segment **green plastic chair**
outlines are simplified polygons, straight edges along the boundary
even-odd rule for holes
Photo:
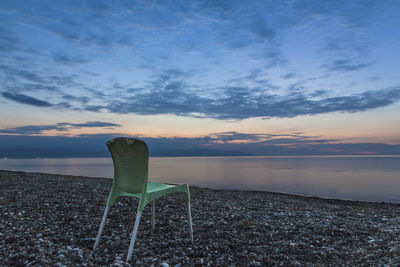
[[[184,192],[186,197],[190,239],[193,243],[193,235],[191,214],[190,201],[190,194],[188,184],[179,185],[156,183],[158,182],[148,182],[148,166],[149,152],[147,146],[144,141],[130,138],[119,137],[107,142],[107,146],[112,157],[114,168],[114,177],[113,182],[104,213],[93,249],[94,251],[99,243],[110,207],[114,205],[120,197],[131,196],[139,198],[139,203],[134,227],[126,260],[127,263],[131,258],[140,220],[141,214],[146,205],[151,202],[151,227],[153,231],[155,227],[155,200],[166,195],[177,192]]]

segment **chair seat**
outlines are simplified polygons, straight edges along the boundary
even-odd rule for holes
[[[155,182],[148,182],[147,192],[145,193],[153,193],[159,191],[171,189],[178,186],[182,186],[180,185],[166,184]]]
[[[189,188],[187,184],[178,184],[180,185],[174,184],[166,184],[154,182],[148,182],[148,185],[146,195],[148,195],[148,200],[149,202],[156,199],[168,194],[174,193],[181,192],[185,193],[186,199],[186,201],[190,201],[190,199]]]
[[[132,196],[141,199],[138,210],[143,210],[146,205],[152,201],[172,193],[182,192],[185,193],[186,201],[190,201],[190,196],[189,189],[187,184],[178,184],[180,185],[172,184],[166,184],[155,182],[147,182],[147,190],[145,194],[141,193],[131,193],[124,191],[119,191],[117,196]]]

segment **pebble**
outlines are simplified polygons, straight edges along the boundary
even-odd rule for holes
[[[151,231],[149,207],[145,208],[130,264],[144,266],[279,266],[323,266],[327,263],[334,265],[400,266],[400,204],[329,200],[263,192],[227,191],[207,189],[191,186],[192,215],[195,243],[191,244],[188,239],[187,219],[183,194],[172,194],[157,200],[157,227],[155,232]],[[0,171],[0,254],[0,266],[128,266],[124,262],[128,248],[138,201],[133,198],[122,198],[110,211],[98,250],[93,253],[92,249],[104,210],[104,205],[111,187],[111,179],[91,178],[4,171]],[[25,192],[20,195],[15,192]]]

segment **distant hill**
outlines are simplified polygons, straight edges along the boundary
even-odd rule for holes
[[[237,151],[228,151],[212,149],[194,148],[195,149],[169,150],[160,150],[150,151],[150,156],[157,157],[181,157],[212,156],[250,156],[251,154],[243,152]]]

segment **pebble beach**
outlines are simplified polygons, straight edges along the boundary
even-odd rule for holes
[[[400,204],[359,202],[298,196],[278,193],[218,190],[190,186],[194,239],[193,245],[189,240],[184,194],[179,193],[170,195],[156,201],[156,230],[151,232],[150,204],[143,212],[131,262],[126,265],[125,260],[135,219],[138,201],[133,198],[123,198],[115,206],[111,207],[99,247],[92,253],[92,249],[112,183],[112,179],[7,171],[0,171],[0,266],[232,266],[318,266],[335,265],[370,266],[383,265],[400,266]]]

